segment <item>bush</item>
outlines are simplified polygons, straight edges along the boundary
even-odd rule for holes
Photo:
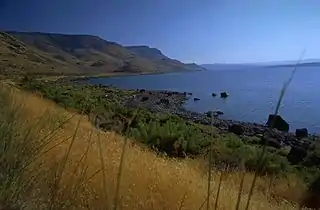
[[[133,138],[142,140],[145,143],[151,146],[155,146],[157,148],[161,148],[162,143],[163,145],[168,140],[174,139],[180,143],[183,150],[188,154],[199,154],[203,147],[208,146],[210,139],[210,137],[200,133],[195,126],[191,126],[182,121],[177,121],[173,119],[169,118],[167,119],[163,119],[157,120],[153,119],[149,122],[139,121],[137,128],[130,128],[130,134]]]
[[[262,150],[262,146],[252,145],[248,145],[237,136],[233,134],[227,134],[217,139],[213,147],[213,152],[214,164],[219,165],[226,166],[233,168],[238,168],[242,161],[244,162],[247,170],[258,171],[262,175],[267,174],[280,175],[290,170],[290,165],[286,158],[275,153],[267,152],[263,159],[262,165],[258,165],[258,161]]]

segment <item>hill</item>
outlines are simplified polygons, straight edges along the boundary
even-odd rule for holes
[[[72,73],[76,72],[72,70],[71,66],[66,63],[57,60],[29,46],[6,33],[0,32],[0,74],[5,75],[20,74],[24,72],[37,73],[46,72],[47,74],[54,73],[63,72],[68,73]]]
[[[291,64],[286,64],[274,65],[270,65],[266,67],[268,68],[272,68],[287,67],[316,67],[320,66],[320,62],[309,62],[311,63],[307,63]]]
[[[259,67],[276,68],[281,67],[285,67],[304,66],[320,66],[320,59],[304,59],[299,62],[299,64],[297,60],[285,61],[272,61],[268,62],[248,63],[240,63],[236,64],[230,63],[223,64],[219,63],[213,64],[202,64],[201,66],[209,70],[216,70],[235,69],[243,69]]]
[[[176,160],[164,157],[114,132],[95,129],[87,117],[67,111],[60,106],[35,94],[29,93],[6,85],[0,91],[1,119],[0,124],[2,145],[6,146],[2,153],[0,161],[2,169],[0,180],[7,185],[2,190],[0,202],[0,207],[3,207],[2,202],[17,208],[1,208],[2,209],[20,209],[20,205],[25,209],[108,209],[139,210],[162,209],[183,209],[187,210],[202,209],[208,195],[207,189],[208,185],[206,173],[207,166],[200,159],[192,159]],[[219,170],[214,169],[212,175],[210,203],[211,208],[215,205],[216,191],[221,188],[216,209],[234,209],[237,201],[242,174],[241,172],[223,172],[223,179]],[[257,188],[252,196],[250,209],[273,210],[288,209],[297,209],[294,205],[278,197],[278,192],[284,192],[288,183],[278,181],[270,187],[268,178],[257,177]],[[245,204],[253,174],[247,171],[244,182],[240,209],[245,209]],[[114,197],[117,193],[117,186],[119,186],[118,208],[114,208],[115,201]],[[122,157],[124,161],[120,185],[119,167]],[[32,164],[25,164],[26,160],[33,160]],[[123,144],[128,141],[125,151]]]
[[[164,68],[169,67],[172,71],[179,70],[204,70],[204,68],[194,63],[189,64],[183,63],[181,61],[174,59],[172,59],[163,54],[159,49],[155,48],[151,48],[147,46],[127,46],[126,48],[129,50],[142,57],[148,59],[152,61],[158,65]]]
[[[201,66],[206,69],[209,70],[222,70],[239,69],[239,70],[244,69],[253,68],[261,66],[262,65],[254,64],[223,64],[218,63],[214,64],[202,64]]]
[[[157,60],[151,59],[147,56],[141,56],[117,43],[107,41],[99,37],[90,35],[75,35],[55,34],[35,32],[21,32],[9,31],[1,34],[1,48],[0,50],[2,70],[10,73],[15,72],[27,71],[34,73],[45,73],[49,72],[56,73],[85,74],[96,74],[116,72],[133,73],[146,73],[163,72],[177,70],[191,70],[190,65],[186,65],[172,59],[164,60]]]

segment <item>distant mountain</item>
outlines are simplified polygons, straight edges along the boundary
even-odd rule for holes
[[[234,69],[240,69],[245,68],[243,69],[262,67],[272,68],[281,67],[285,67],[304,66],[320,66],[320,59],[306,59],[301,61],[299,62],[301,63],[297,64],[298,61],[283,61],[263,62],[256,63],[230,64],[223,64],[219,63],[213,64],[202,64],[201,66],[209,70],[215,70]]]
[[[262,65],[254,64],[223,64],[217,63],[215,64],[202,64],[201,66],[209,70],[219,70],[236,69],[249,68],[258,67]]]
[[[299,62],[298,61],[299,60],[292,60],[290,61],[277,61],[265,62],[261,62],[257,64],[267,66],[272,66],[279,65],[277,66],[284,65],[295,65]],[[305,59],[300,61],[299,61],[300,64],[313,63],[319,63],[320,61],[320,59]]]
[[[134,52],[134,48],[129,49],[117,43],[107,41],[99,37],[90,35],[72,35],[34,32],[21,32],[9,31],[0,33],[0,70],[8,73],[13,72],[18,72],[49,73],[47,72],[55,73],[88,74],[96,74],[114,72],[143,73],[151,72],[150,73],[174,71],[184,71],[194,69],[194,65],[183,64],[179,61],[168,58],[155,49],[142,54],[143,56],[138,53]]]
[[[155,48],[151,48],[147,46],[127,46],[126,48],[131,51],[137,55],[150,60],[156,63],[161,66],[164,66],[169,67],[172,71],[177,70],[204,70],[204,68],[194,63],[189,64],[183,63],[178,60],[174,59],[172,59],[163,54],[159,49]]]
[[[304,60],[298,63],[296,62],[298,61],[294,62],[290,62],[278,64],[271,64],[270,66],[270,64],[265,67],[271,68],[286,67],[302,67],[306,66],[304,67],[311,66],[320,66],[320,60],[316,59],[311,59],[309,60]]]

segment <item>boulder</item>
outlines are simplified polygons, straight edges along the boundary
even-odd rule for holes
[[[208,117],[210,118],[214,116],[213,111],[210,111],[203,113]]]
[[[219,115],[223,115],[224,113],[224,112],[217,110],[219,111],[215,111],[216,114]]]
[[[141,99],[142,102],[146,101],[150,98],[147,96],[143,96]]]
[[[221,92],[220,94],[221,98],[226,98],[230,95],[226,92]]]
[[[303,138],[308,137],[308,132],[307,128],[302,128],[300,129],[296,129],[296,130],[295,134],[297,138]]]
[[[213,98],[214,97],[218,95],[216,93],[212,93]]]
[[[263,136],[262,139],[261,143],[263,144],[267,144],[265,145],[279,149],[283,146],[282,145],[281,141],[275,138],[274,138],[267,136]]]
[[[269,128],[272,124],[274,126],[272,127],[280,131],[288,132],[289,130],[289,125],[280,115],[276,115],[270,114],[268,118],[267,125]]]
[[[139,92],[141,93],[145,92],[145,89],[140,89]]]
[[[189,92],[188,95],[192,95],[193,94]]]
[[[305,149],[301,147],[293,146],[290,151],[287,156],[288,161],[292,164],[294,164],[294,165],[299,163],[303,161],[303,160],[307,155],[307,153],[306,149]]]
[[[223,115],[223,112],[221,111],[209,111],[204,113],[207,117],[211,118],[212,117],[218,117],[219,115]]]
[[[162,98],[161,98],[159,102],[160,104],[164,104],[168,106],[170,102],[169,101],[168,99]]]
[[[244,133],[244,129],[242,125],[238,124],[233,124],[229,126],[228,127],[228,131],[238,135],[242,135]]]
[[[194,101],[199,101],[201,99],[197,98],[194,98]]]

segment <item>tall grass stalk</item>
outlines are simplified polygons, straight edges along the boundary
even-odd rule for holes
[[[183,196],[180,202],[179,208],[177,209],[182,210],[185,200],[187,196],[187,193],[189,192],[186,191]]]
[[[107,202],[107,205],[104,206],[109,206],[108,203],[108,194],[106,178],[105,165],[104,159],[103,156],[103,152],[101,140],[100,136],[100,132],[98,130],[97,135],[97,136],[99,155],[101,165],[102,177],[103,196],[105,201]],[[97,115],[96,118],[97,120]],[[105,209],[107,209],[106,207]]]
[[[207,188],[207,200],[206,198],[207,202],[206,209],[209,210],[210,208],[210,197],[211,187],[212,171],[212,167],[211,169],[212,163],[212,144],[214,143],[210,142],[209,157],[209,166],[208,173]]]
[[[259,155],[258,162],[258,168],[255,172],[254,175],[250,189],[247,202],[246,204],[246,208],[244,209],[248,210],[253,192],[256,182],[258,175],[258,174],[263,168],[262,162],[266,152],[266,147],[268,139],[266,138],[263,145],[261,154]],[[278,115],[280,107],[282,101],[286,91],[294,76],[296,72],[297,68],[300,63],[301,62],[306,50],[305,50],[301,53],[300,57],[297,62],[289,77],[288,81],[285,82],[280,92],[280,94],[279,98],[277,102],[276,108],[274,114],[275,116]],[[275,122],[276,117],[274,117],[274,118],[269,125],[269,129],[273,129]]]
[[[239,210],[240,206],[241,200],[244,184],[245,172],[245,167],[244,162],[242,159],[240,165],[241,174],[241,178],[239,190],[237,198],[236,207],[236,208],[234,209]]]
[[[113,209],[116,210],[118,209],[119,200],[120,192],[121,180],[123,169],[125,154],[128,142],[128,133],[132,123],[136,118],[138,114],[139,110],[138,107],[130,120],[129,118],[129,120],[125,126],[123,131],[124,131],[125,134],[124,141],[121,154],[119,167],[117,177],[117,182],[116,189],[113,206]]]
[[[58,208],[56,207],[57,203],[59,205],[61,204],[56,200],[59,192],[61,180],[62,180],[63,173],[65,170],[69,156],[71,152],[72,147],[75,141],[80,124],[81,120],[81,116],[80,116],[78,121],[70,143],[68,149],[66,153],[62,159],[59,163],[58,170],[57,168],[57,173],[55,174],[54,181],[51,193],[49,210],[50,209],[54,209]]]
[[[209,210],[210,208],[210,201],[211,189],[212,173],[213,158],[212,157],[213,143],[211,140],[210,144],[209,153],[208,169],[208,173],[207,188],[207,199],[206,197],[207,204],[206,209]],[[214,117],[212,114],[211,119],[211,126],[213,126],[213,123]],[[211,134],[212,139],[214,135],[213,130],[212,129]],[[201,206],[200,208],[202,208]]]
[[[87,171],[88,168],[87,163],[88,153],[91,147],[92,143],[93,126],[90,130],[89,138],[86,149],[80,158],[78,163],[75,168],[73,174],[76,175],[78,170],[80,169],[80,173],[78,177],[73,176],[71,182],[72,183],[76,182],[72,190],[72,198],[70,198],[74,200],[77,198],[79,191],[80,187],[85,183]],[[77,179],[75,182],[74,179],[77,178]],[[80,167],[81,163],[83,165]]]
[[[216,196],[214,209],[217,210],[218,206],[218,203],[220,195],[221,188],[224,172],[225,171],[221,171],[220,174],[219,182]]]

